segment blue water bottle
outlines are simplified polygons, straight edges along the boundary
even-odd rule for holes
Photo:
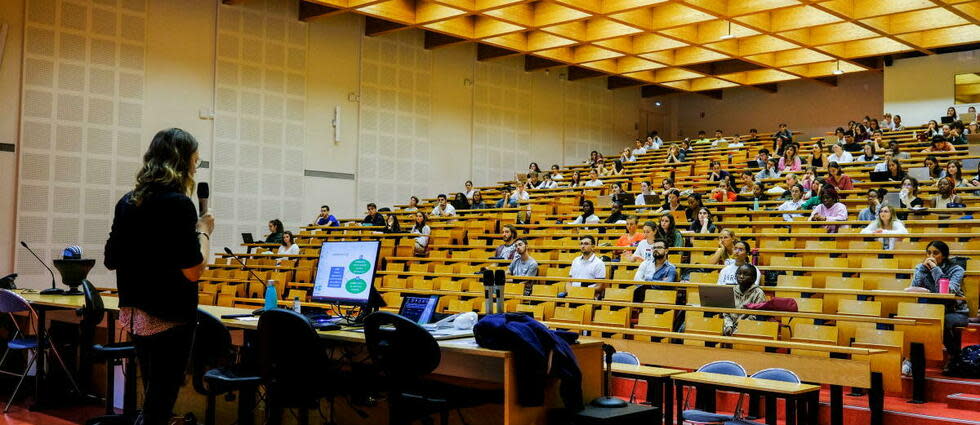
[[[277,308],[277,292],[275,284],[277,282],[274,280],[269,280],[266,285],[265,298],[264,309],[268,311]]]

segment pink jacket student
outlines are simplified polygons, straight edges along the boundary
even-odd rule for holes
[[[847,221],[847,210],[845,205],[839,202],[838,194],[836,188],[829,186],[825,186],[821,191],[820,196],[821,204],[816,206],[810,216],[809,221]],[[836,225],[828,225],[823,227],[830,233],[836,233],[840,226]]]
[[[799,157],[795,157],[788,163],[785,161],[786,157],[784,156],[779,159],[778,165],[778,169],[782,172],[798,172],[802,170],[802,163]]]

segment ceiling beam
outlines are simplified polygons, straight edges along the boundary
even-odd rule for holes
[[[646,98],[659,96],[676,93],[680,93],[683,91],[672,88],[664,86],[654,85],[647,85],[642,87],[641,88],[641,97]]]
[[[602,76],[607,74],[600,71],[595,70],[587,68],[575,66],[568,66],[568,81],[574,81],[588,78],[592,78]]]
[[[365,36],[376,36],[408,28],[408,26],[401,24],[376,18],[369,16],[365,18]]]
[[[482,43],[477,43],[477,60],[482,61],[509,56],[520,55],[520,52],[495,46]]]
[[[748,86],[765,91],[769,93],[777,93],[778,91],[778,84],[776,83],[769,83],[765,84],[760,84]]]
[[[330,15],[331,14],[342,13],[343,11],[337,8],[327,6],[317,3],[313,3],[303,0],[299,0],[298,15],[299,21],[309,22],[318,18]]]
[[[424,32],[424,49],[429,50],[441,47],[463,43],[469,41],[466,39],[426,30]]]
[[[612,90],[627,87],[631,87],[640,86],[647,83],[643,81],[631,78],[618,76],[609,76],[607,80],[607,89]]]
[[[723,92],[722,89],[717,89],[713,90],[708,90],[693,92],[695,93],[709,97],[718,100],[722,100],[723,96]]]
[[[562,66],[566,66],[566,64],[561,62],[551,60],[532,55],[524,55],[525,63],[524,69],[529,72],[533,71]]]
[[[832,76],[818,77],[814,78],[814,80],[819,82],[833,87],[837,87],[839,79],[837,75],[830,75]]]

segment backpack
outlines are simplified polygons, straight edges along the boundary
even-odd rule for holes
[[[953,360],[950,366],[950,370],[954,376],[968,378],[980,378],[980,345],[970,345],[962,349],[958,357]]]

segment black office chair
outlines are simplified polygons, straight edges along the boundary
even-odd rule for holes
[[[431,415],[438,413],[442,424],[447,425],[450,410],[501,401],[502,393],[496,389],[489,390],[461,387],[425,378],[439,366],[441,359],[440,347],[432,335],[416,323],[402,316],[387,312],[374,312],[365,319],[365,340],[372,361],[382,374],[389,393],[389,424],[406,424],[416,420],[428,421]]]
[[[102,298],[98,291],[88,280],[83,280],[81,285],[85,302],[84,306],[76,311],[81,316],[80,327],[80,347],[83,347],[83,364],[91,364],[102,361],[106,363],[106,377],[105,416],[98,417],[88,421],[89,425],[131,422],[135,418],[136,412],[135,403],[136,393],[136,386],[135,361],[136,353],[135,346],[130,342],[116,342],[104,344],[94,344],[95,329],[105,316],[105,310]],[[123,415],[115,415],[114,402],[114,367],[123,363],[125,372],[125,388],[124,411]],[[111,333],[113,329],[106,329]]]
[[[251,425],[254,421],[255,393],[261,382],[261,377],[243,372],[239,366],[235,364],[235,352],[230,333],[220,320],[208,312],[198,309],[198,317],[191,362],[193,386],[198,393],[206,396],[207,400],[205,415],[205,425],[215,425],[216,396],[239,391],[238,423],[242,425]]]
[[[337,389],[345,383],[330,366],[332,362],[327,357],[319,344],[319,337],[307,318],[292,310],[278,309],[267,310],[261,315],[257,326],[256,345],[259,373],[265,388],[267,412],[269,416],[268,423],[275,425],[281,424],[283,409],[292,408],[299,408],[298,421],[301,425],[309,424],[309,408],[317,408],[320,399],[333,397],[332,387]]]

